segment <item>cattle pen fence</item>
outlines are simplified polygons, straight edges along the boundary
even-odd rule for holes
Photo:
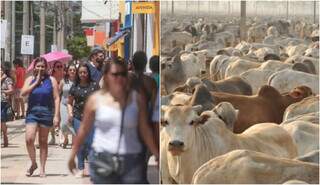
[[[282,18],[287,19],[302,18],[302,17],[315,23],[319,23],[319,1],[290,1],[246,1],[246,16],[249,17],[270,16]],[[204,1],[200,0],[196,1],[161,1],[161,11],[162,15],[166,16],[175,14],[176,15],[186,15],[195,17],[206,16],[239,16],[241,10],[240,5],[241,1]]]

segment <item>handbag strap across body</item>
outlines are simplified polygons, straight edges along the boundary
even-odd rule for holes
[[[119,154],[121,139],[123,132],[124,122],[124,118],[126,107],[128,96],[129,92],[128,92],[125,97],[125,103],[123,109],[122,107],[121,116],[121,121],[120,130],[120,134],[119,136],[117,149],[116,156],[120,155]]]

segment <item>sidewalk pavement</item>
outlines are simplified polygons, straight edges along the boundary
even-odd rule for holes
[[[47,162],[46,163],[46,178],[40,178],[39,175],[40,158],[39,157],[39,149],[36,149],[37,157],[36,157],[38,168],[34,173],[32,177],[27,177],[25,174],[27,169],[30,165],[30,160],[27,151],[25,141],[25,129],[24,120],[18,120],[7,123],[8,129],[9,147],[5,148],[1,148],[1,184],[13,184],[11,183],[20,184],[87,184],[91,184],[89,177],[79,178],[75,178],[69,171],[67,166],[67,162],[69,158],[71,150],[71,146],[68,144],[67,149],[63,149],[55,145],[49,145]],[[159,174],[156,168],[156,163],[152,157],[149,162],[148,171],[148,178],[149,182],[154,184],[159,182]],[[88,166],[86,163],[86,170],[88,173]],[[58,141],[58,137],[56,137],[56,141]]]

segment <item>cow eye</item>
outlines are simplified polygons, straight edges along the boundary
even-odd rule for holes
[[[188,124],[190,125],[194,125],[194,121],[193,120]]]
[[[162,120],[161,123],[161,125],[165,127],[166,126],[168,125],[168,121],[164,120]]]

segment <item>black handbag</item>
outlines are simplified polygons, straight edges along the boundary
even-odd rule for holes
[[[95,171],[95,173],[101,176],[105,176],[105,177],[109,176],[113,174],[118,174],[119,176],[122,172],[121,166],[121,156],[119,156],[120,143],[122,134],[123,134],[123,125],[126,106],[125,105],[122,110],[121,116],[121,120],[120,133],[118,143],[117,150],[116,154],[113,154],[105,152],[98,153],[94,153],[94,158],[92,162],[93,168]],[[127,101],[127,97],[126,95],[125,104],[126,105]]]
[[[12,107],[8,102],[6,112],[7,120],[5,121],[13,121],[14,119],[14,117],[15,115]]]

